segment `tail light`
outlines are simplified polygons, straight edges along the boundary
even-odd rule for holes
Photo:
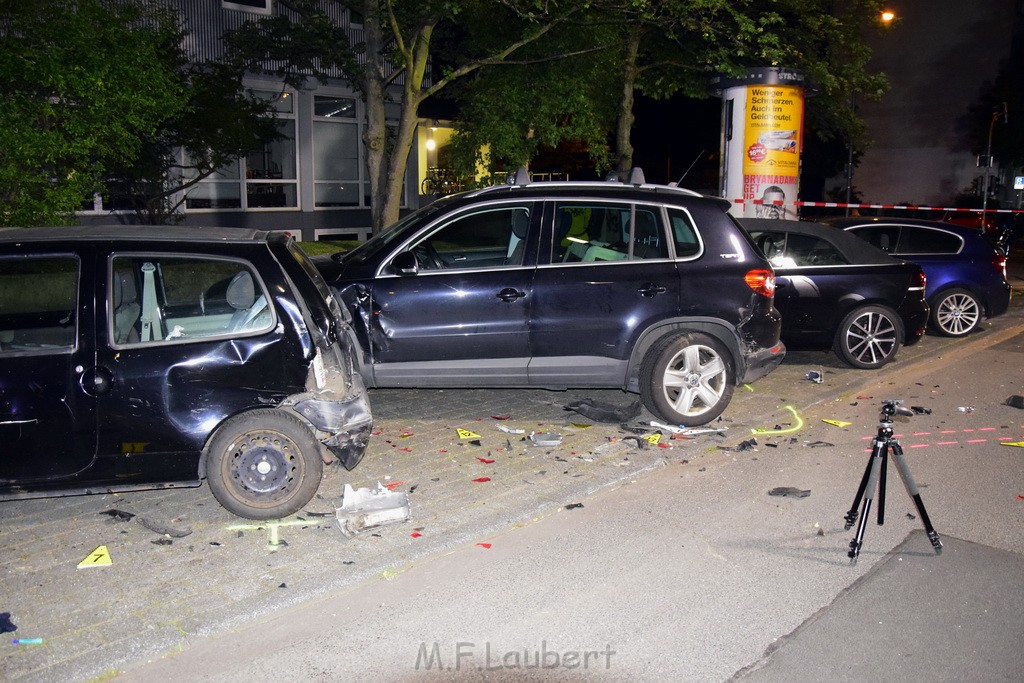
[[[922,291],[926,289],[926,277],[924,271],[919,268],[918,269],[911,278],[911,282],[909,288],[910,291]]]
[[[774,272],[769,269],[752,269],[745,274],[745,282],[756,293],[769,297],[774,296],[775,288],[775,279]]]
[[[1006,269],[1007,261],[1007,257],[997,251],[993,252],[992,264],[1001,274],[1003,279],[1006,280],[1007,274]]]

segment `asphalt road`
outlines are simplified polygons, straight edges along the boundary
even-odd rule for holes
[[[755,450],[720,452],[698,468],[676,461],[579,500],[583,507],[559,508],[537,519],[413,562],[404,568],[276,613],[126,673],[124,680],[392,680],[438,677],[459,680],[775,680],[1013,680],[1024,666],[1020,645],[1024,638],[1024,449],[1003,442],[1024,442],[1024,411],[1001,404],[1010,395],[1024,393],[1024,326],[1019,323],[998,336],[947,347],[939,358],[861,376],[863,381],[804,410],[802,428],[786,434],[760,435]],[[846,553],[853,533],[842,526],[867,461],[882,399],[899,399],[932,412],[896,422],[896,432],[931,519],[949,550],[938,557],[922,533],[919,517],[894,468],[890,468],[884,525],[868,524],[859,563],[852,567]],[[811,491],[807,498],[769,496],[776,486]],[[797,421],[782,417],[780,427],[789,429]]]

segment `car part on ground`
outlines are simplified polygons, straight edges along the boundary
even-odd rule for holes
[[[924,295],[926,279],[921,266],[901,261],[835,227],[809,222],[751,218],[740,218],[739,222],[749,233],[776,270],[776,305],[783,318],[782,337],[790,346],[807,345],[833,349],[844,362],[861,369],[879,368],[893,360],[902,345],[916,343],[924,333],[929,315],[929,308]]]
[[[114,226],[109,228],[41,228],[0,230],[0,376],[6,380],[0,399],[0,500],[199,485],[207,477],[215,497],[233,514],[261,520],[283,517],[302,509],[320,485],[324,461],[335,459],[350,470],[363,456],[373,423],[364,387],[355,369],[343,311],[311,262],[290,239],[258,231]]]
[[[531,182],[518,173],[511,184],[448,196],[408,216],[348,254],[316,262],[352,314],[361,371],[369,387],[468,387],[620,388],[640,394],[647,408],[668,422],[698,426],[724,412],[736,385],[766,375],[782,361],[785,347],[779,341],[780,318],[773,305],[773,270],[727,213],[729,203],[674,187],[647,184],[635,172],[628,182]]]
[[[942,221],[931,221],[893,217],[826,218],[827,223],[843,229],[896,257],[917,263],[923,268],[927,277],[926,295],[932,312],[930,322],[932,329],[943,336],[958,337],[974,332],[983,319],[1004,314],[1009,306],[1010,288],[1006,276],[1007,248],[995,243],[979,229]]]

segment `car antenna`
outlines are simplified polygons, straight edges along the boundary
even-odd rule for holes
[[[679,180],[674,183],[670,183],[674,186],[679,186],[695,165],[700,158],[705,154],[707,150],[703,148],[694,159],[688,168],[680,178]]]

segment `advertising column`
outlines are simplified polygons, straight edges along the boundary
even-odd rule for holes
[[[774,67],[752,69],[740,77],[716,79],[713,86],[723,100],[722,181],[722,196],[734,202],[731,212],[741,216],[797,219],[796,203],[799,192],[799,176],[802,147],[804,99],[804,77],[800,72]]]

